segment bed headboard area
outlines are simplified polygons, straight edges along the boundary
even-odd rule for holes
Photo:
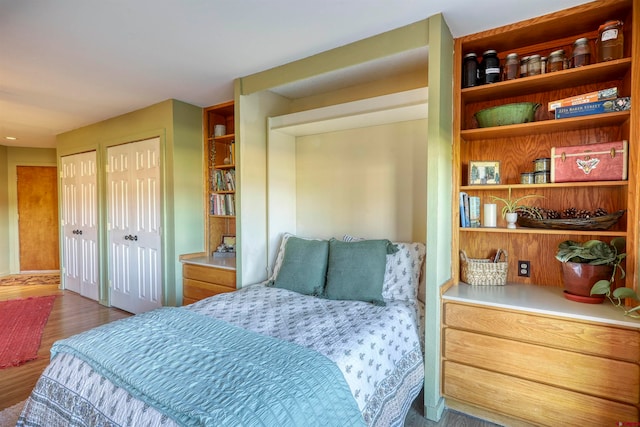
[[[274,264],[279,242],[284,233],[328,239],[349,234],[375,239],[409,242],[424,242],[426,234],[426,164],[427,143],[425,135],[426,121],[426,92],[422,89],[394,94],[394,98],[380,96],[380,110],[388,113],[382,118],[364,122],[359,118],[363,113],[356,110],[349,113],[350,124],[341,111],[354,108],[354,102],[323,109],[314,117],[291,114],[270,119],[267,153],[267,173],[269,256],[269,266]],[[393,118],[393,111],[411,101],[415,113],[405,111],[401,118]],[[332,126],[336,116],[340,118],[341,126]],[[369,110],[372,101],[368,100]]]

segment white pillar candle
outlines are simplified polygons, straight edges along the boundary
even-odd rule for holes
[[[484,207],[483,216],[483,227],[496,227],[497,215],[497,205],[490,203],[485,203],[483,209]]]

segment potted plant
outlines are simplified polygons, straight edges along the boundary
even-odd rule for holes
[[[494,201],[498,201],[504,204],[501,211],[502,216],[507,222],[507,228],[516,228],[515,224],[517,220],[518,212],[525,211],[530,213],[535,216],[539,216],[538,212],[531,210],[529,206],[522,204],[523,200],[531,198],[540,198],[544,196],[532,194],[525,195],[514,199],[511,194],[511,186],[508,190],[508,195],[505,199],[497,196],[491,196]]]
[[[621,266],[621,262],[627,255],[623,252],[625,243],[624,238],[618,238],[611,241],[613,246],[614,243],[618,252],[615,262],[614,269],[610,278],[604,280],[600,280],[593,285],[590,291],[590,295],[604,295],[617,307],[621,308],[627,316],[640,319],[640,305],[627,309],[624,303],[625,299],[633,299],[640,302],[640,299],[634,290],[626,287],[620,287],[612,290],[616,270],[619,269],[621,278],[625,278],[625,273]]]
[[[609,243],[599,240],[590,240],[582,243],[570,240],[563,241],[558,246],[556,257],[562,264],[563,281],[565,288],[565,296],[571,300],[590,303],[598,303],[603,301],[605,296],[594,296],[600,294],[592,293],[592,288],[597,284],[599,290],[605,282],[608,288],[615,282],[616,272],[620,271],[620,278],[625,278],[625,273],[621,264],[626,255],[624,251],[626,242],[623,237],[615,238]]]

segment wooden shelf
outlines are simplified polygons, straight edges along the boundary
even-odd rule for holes
[[[461,186],[460,191],[477,191],[508,190],[511,188],[512,190],[523,189],[550,189],[588,187],[619,187],[628,186],[628,181],[588,181],[584,182],[569,182],[557,183],[535,184],[510,184],[488,185],[481,185]]]
[[[585,231],[581,230],[560,230],[554,229],[532,228],[518,227],[520,228],[510,229],[502,227],[491,228],[477,227],[476,228],[468,227],[462,228],[458,229],[462,232],[481,233],[496,233],[519,234],[533,234],[556,235],[594,236],[592,235],[605,236],[626,236],[628,232],[624,231],[592,230]]]
[[[480,128],[461,130],[460,135],[464,141],[483,140],[512,137],[518,137],[539,134],[590,129],[607,126],[619,126],[629,120],[632,111],[629,110],[625,111],[600,114],[570,118],[553,120],[547,120],[529,123],[486,128]]]
[[[228,134],[216,137],[211,137],[207,138],[208,141],[212,141],[224,143],[231,143],[235,141],[235,135],[233,132],[232,134]]]
[[[583,67],[570,69],[528,77],[462,89],[461,96],[465,103],[495,100],[512,96],[516,93],[520,95],[524,95],[561,89],[595,83],[604,82],[621,79],[631,68],[631,57],[617,60],[594,64]]]

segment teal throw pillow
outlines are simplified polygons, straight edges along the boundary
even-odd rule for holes
[[[285,248],[283,260],[273,285],[276,287],[291,290],[302,294],[318,296],[322,294],[324,289],[327,269],[329,245],[329,241],[321,240],[304,239],[292,236],[288,238]]]
[[[353,242],[347,242],[331,239],[329,243],[329,262],[327,274],[327,282],[325,288],[325,298],[337,300],[357,300],[374,303],[380,305],[384,305],[382,294],[383,283],[385,271],[387,253],[398,249],[392,248],[390,240],[365,240]]]

